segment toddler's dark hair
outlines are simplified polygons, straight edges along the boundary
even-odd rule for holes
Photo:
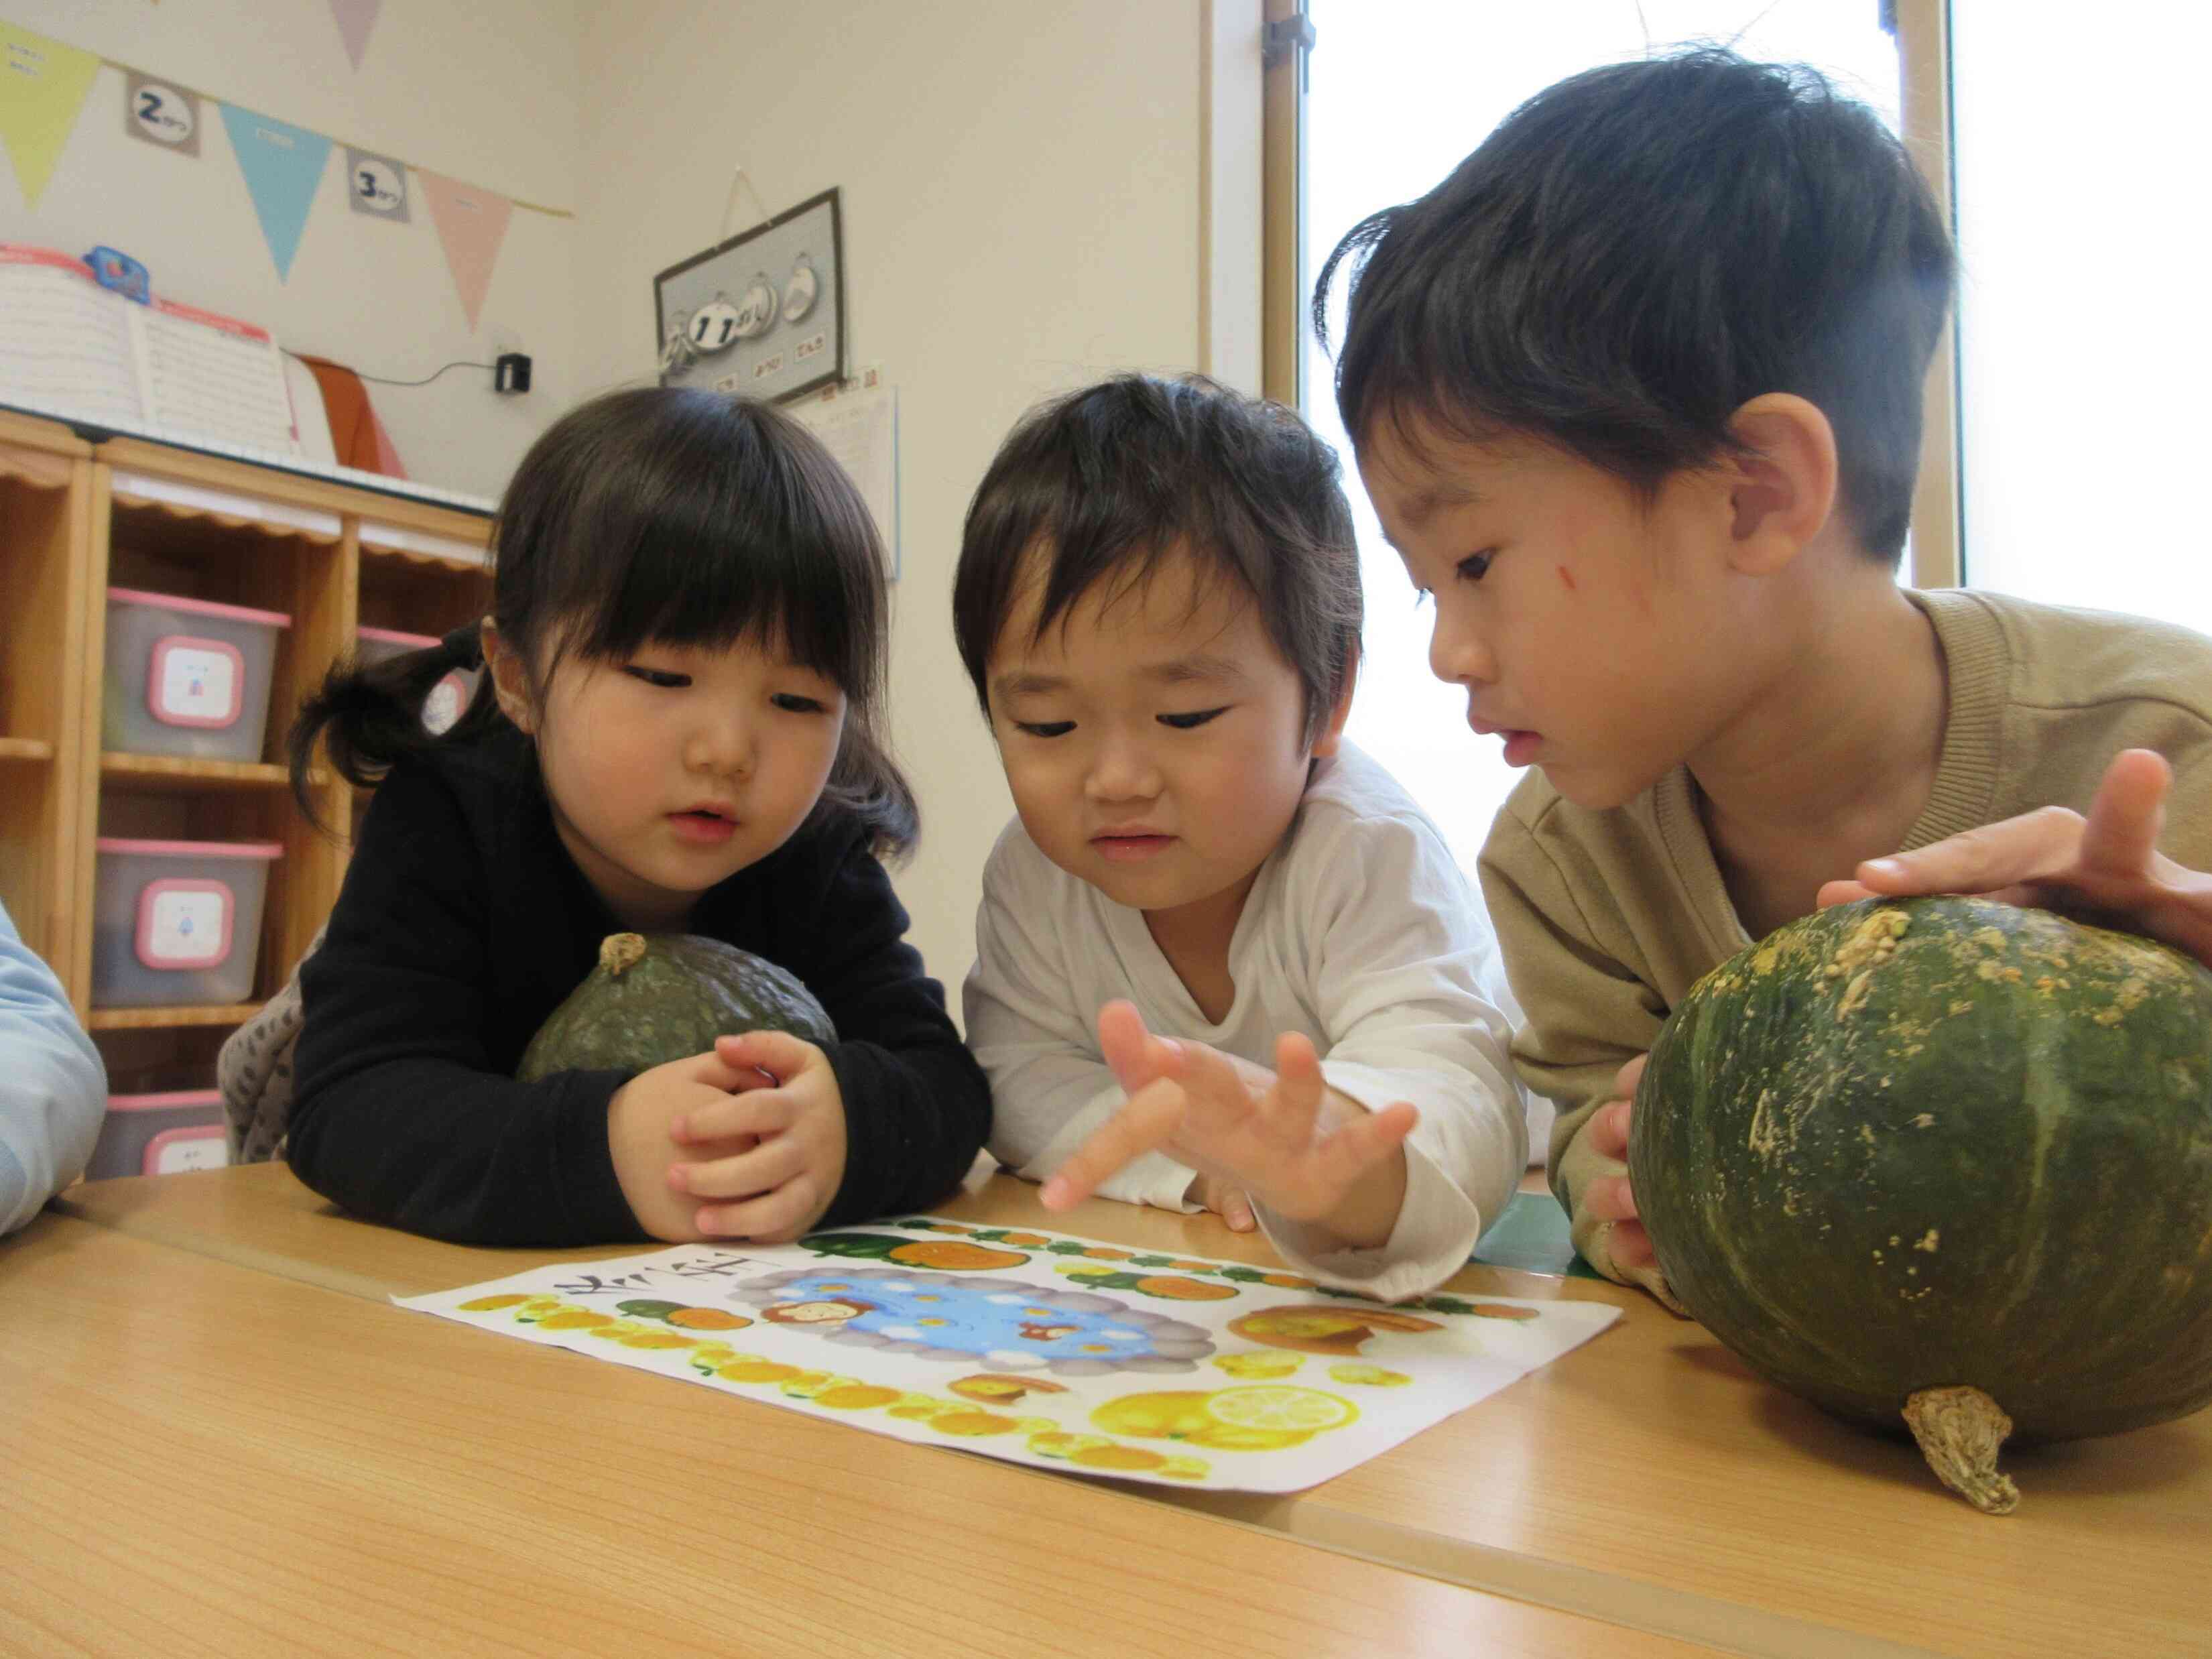
[[[618,661],[651,643],[721,649],[744,641],[776,650],[837,684],[848,697],[847,725],[821,806],[853,813],[884,854],[909,850],[919,831],[915,799],[881,736],[889,620],[884,556],[875,525],[854,486],[817,439],[794,419],[764,404],[697,390],[653,387],[612,392],[586,402],[549,427],[522,459],[501,501],[493,534],[493,617],[503,641],[519,651],[540,698],[562,657]],[[295,792],[312,813],[305,782],[320,738],[339,775],[367,786],[405,757],[502,722],[488,673],[454,731],[434,738],[418,720],[422,698],[445,673],[477,659],[474,624],[455,629],[441,645],[368,666],[343,662],[304,704],[289,738]]]
[[[1205,576],[1227,580],[1255,602],[1267,635],[1302,680],[1309,738],[1319,732],[1355,675],[1363,609],[1358,552],[1336,456],[1293,411],[1196,376],[1165,379],[1132,373],[1054,399],[1030,411],[1006,439],[972,500],[965,522],[952,601],[957,647],[988,718],[988,662],[1027,579],[1042,580],[1036,638],[1101,582],[1121,590],[1146,578],[1181,548]]]

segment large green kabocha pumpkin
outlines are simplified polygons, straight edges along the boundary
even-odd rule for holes
[[[715,1037],[764,1029],[781,1030],[817,1043],[833,1041],[836,1032],[828,1014],[799,980],[775,964],[719,940],[693,935],[617,933],[603,939],[598,966],[543,1024],[526,1050],[516,1076],[526,1082],[565,1069],[620,1069],[635,1073],[712,1049]]]
[[[1990,1513],[2011,1509],[2018,1494],[1996,1467],[1996,1448],[2015,1426],[2023,1439],[2059,1439],[2119,1431],[2185,1414],[2212,1401],[2212,972],[2165,946],[2035,911],[1965,898],[1841,905],[1790,924],[1705,976],[1669,1016],[1635,1098],[1629,1162],[1638,1206],[1672,1290],[1712,1334],[1769,1378],[1835,1413],[1894,1430],[1903,1419],[1943,1480]]]

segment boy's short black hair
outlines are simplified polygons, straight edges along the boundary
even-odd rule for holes
[[[1794,392],[1820,407],[1836,433],[1841,506],[1867,553],[1893,563],[1903,545],[1917,467],[1923,378],[1951,303],[1955,261],[1942,217],[1902,147],[1875,115],[1807,67],[1751,63],[1724,49],[1704,48],[1585,71],[1525,102],[1443,182],[1419,200],[1374,214],[1342,239],[1322,270],[1313,302],[1316,326],[1338,264],[1352,259],[1347,317],[1335,378],[1340,415],[1356,446],[1385,417],[1403,434],[1414,417],[1475,441],[1519,434],[1551,442],[1650,494],[1667,475],[1735,449],[1726,426],[1738,407],[1764,392]]]
[[[1229,581],[1256,603],[1267,633],[1303,682],[1309,738],[1319,732],[1356,672],[1363,603],[1356,541],[1336,456],[1291,410],[1195,376],[1165,379],[1132,373],[1056,398],[1030,411],[1003,442],[967,513],[952,602],[957,647],[988,718],[988,662],[1028,580],[1042,580],[1036,639],[1102,581],[1121,592],[1142,582],[1180,548],[1197,564],[1201,578]]]

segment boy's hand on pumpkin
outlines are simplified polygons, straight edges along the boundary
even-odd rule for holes
[[[653,1237],[673,1243],[696,1242],[704,1237],[696,1223],[696,1205],[673,1190],[667,1181],[672,1126],[692,1114],[726,1103],[734,1091],[759,1085],[759,1078],[735,1069],[712,1053],[667,1063],[641,1073],[617,1090],[609,1103],[609,1146],[619,1185],[641,1229]],[[686,1146],[680,1156],[699,1159],[727,1158],[750,1152],[757,1136],[740,1131],[721,1140],[702,1139]]]
[[[2212,967],[2212,876],[2189,870],[2154,851],[2172,781],[2171,768],[2154,750],[2129,750],[2116,757],[2105,773],[2087,817],[2055,805],[1968,831],[1929,846],[1861,864],[1852,880],[1827,883],[1818,896],[1821,907],[1869,897],[1948,893],[1972,895],[2126,927],[2175,945]]]
[[[1223,1187],[1235,1187],[1290,1220],[1318,1224],[1358,1248],[1386,1241],[1402,1202],[1405,1173],[1401,1146],[1418,1120],[1417,1109],[1402,1102],[1376,1114],[1327,1088],[1313,1045],[1300,1035],[1279,1038],[1273,1073],[1200,1044],[1152,1037],[1133,1004],[1116,1000],[1102,1010],[1098,1022],[1102,1050],[1124,1086],[1137,1083],[1125,1104],[1060,1166],[1040,1194],[1048,1209],[1066,1209],[1087,1196],[1111,1174],[1146,1152],[1162,1151]]]
[[[1684,1311],[1668,1285],[1638,1207],[1630,1177],[1624,1172],[1585,1179],[1578,1196],[1583,1213],[1604,1224],[1585,1253],[1592,1267],[1614,1281],[1644,1287],[1674,1313]],[[1617,1072],[1607,1101],[1594,1112],[1582,1131],[1592,1152],[1611,1161],[1626,1164],[1635,1096],[1650,1055],[1637,1054]]]
[[[788,1242],[805,1233],[826,1212],[842,1183],[848,1147],[844,1109],[834,1070],[820,1047],[779,1030],[761,1030],[718,1039],[714,1057],[738,1079],[731,1091],[671,1121],[668,1138],[682,1149],[757,1138],[757,1145],[730,1155],[668,1164],[665,1175],[669,1189],[691,1201],[697,1237],[774,1243]]]

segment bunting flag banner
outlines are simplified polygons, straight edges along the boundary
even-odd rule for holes
[[[440,236],[471,330],[474,330],[514,204],[507,198],[417,167],[414,170]]]
[[[200,154],[200,100],[194,93],[166,84],[136,71],[125,71],[126,93],[124,112],[125,131],[131,137],[197,159]]]
[[[227,103],[222,113],[281,281],[287,278],[331,146],[329,137]]]
[[[345,46],[352,67],[357,73],[363,58],[369,33],[378,17],[383,0],[329,0],[330,7]]]
[[[349,146],[346,154],[346,178],[349,204],[354,212],[401,224],[410,223],[405,167],[396,160]]]
[[[85,103],[102,60],[100,57],[6,23],[0,23],[0,139],[9,151],[27,206],[34,208],[50,181],[62,148]]]

